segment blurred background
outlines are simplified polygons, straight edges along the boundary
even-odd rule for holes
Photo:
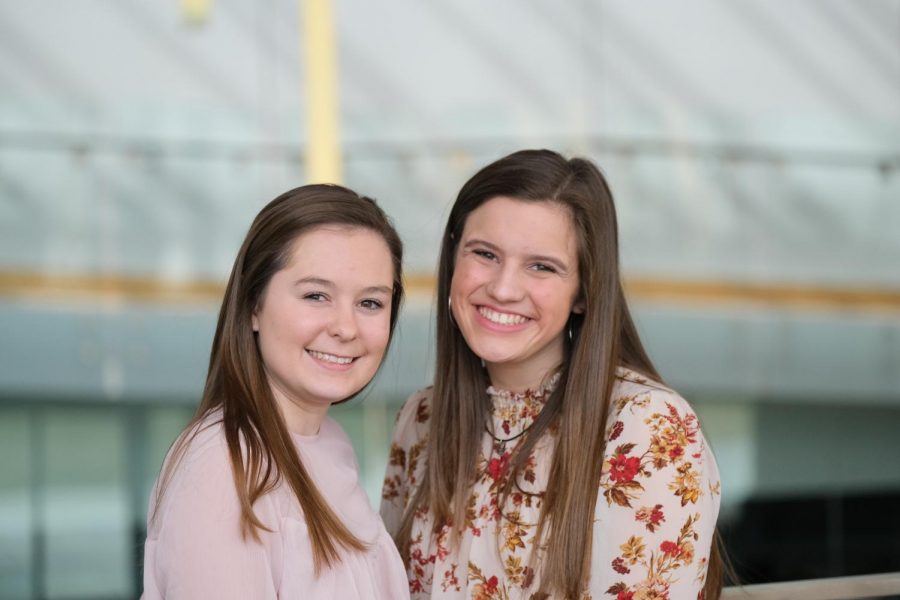
[[[333,410],[355,442],[367,491],[377,506],[393,417],[407,394],[429,383],[432,365],[433,276],[440,230],[459,186],[481,166],[518,148],[547,147],[598,161],[617,196],[626,283],[644,339],[665,378],[695,404],[718,459],[723,481],[722,524],[730,552],[745,583],[900,570],[900,0],[622,2],[618,1],[332,0],[84,0],[77,2],[0,2],[0,599],[133,598],[139,594],[147,498],[163,456],[199,401],[221,291],[242,238],[254,214],[279,192],[313,180],[335,179],[380,201],[404,236],[410,296],[389,361],[366,396]]]

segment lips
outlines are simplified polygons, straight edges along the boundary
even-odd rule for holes
[[[355,361],[357,357],[341,356],[322,352],[310,349],[305,350],[314,358],[321,361],[338,365],[348,365]]]
[[[499,325],[512,326],[521,325],[532,320],[522,315],[497,311],[485,306],[478,306],[477,310],[480,315],[492,323]]]

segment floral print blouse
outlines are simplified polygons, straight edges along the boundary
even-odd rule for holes
[[[649,600],[701,598],[720,499],[720,485],[716,462],[703,436],[696,415],[685,400],[670,389],[629,370],[620,367],[612,396],[605,454],[593,524],[593,541],[589,580],[582,599]],[[516,394],[492,388],[486,390],[493,403],[493,435],[485,432],[465,526],[458,551],[451,547],[449,526],[432,537],[432,515],[423,509],[415,516],[410,546],[408,576],[412,599],[473,600],[528,599],[538,588],[542,549],[535,545],[536,526],[549,473],[555,433],[549,430],[537,444],[503,508],[499,507],[507,463],[525,431],[537,417],[558,380],[556,375],[541,389]],[[381,513],[389,532],[395,533],[406,505],[423,476],[431,397],[430,389],[412,395],[400,412],[394,434],[382,496]]]

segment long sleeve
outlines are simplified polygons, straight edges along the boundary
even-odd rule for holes
[[[595,513],[590,588],[591,597],[625,600],[638,597],[671,598],[698,598],[702,592],[719,505],[719,477],[714,458],[704,439],[696,416],[686,401],[669,389],[641,386],[635,393],[622,395],[612,408],[601,482]]]
[[[262,541],[242,538],[240,527],[240,508],[235,490],[227,449],[223,443],[210,443],[188,453],[169,485],[156,522],[147,541],[144,578],[146,599],[164,598],[169,600],[213,598],[227,600],[265,600],[277,598],[277,586],[273,578],[272,562],[280,561],[280,546],[273,543],[272,533],[260,532]],[[267,527],[274,530],[279,524],[268,494],[254,506],[256,514]]]

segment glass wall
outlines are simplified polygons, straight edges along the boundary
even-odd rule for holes
[[[377,505],[393,418],[405,397],[430,382],[433,360],[434,271],[443,222],[462,183],[484,164],[519,148],[547,147],[597,161],[616,195],[624,280],[644,339],[664,378],[696,405],[723,477],[722,527],[740,575],[749,582],[898,570],[900,383],[900,6],[897,0],[680,2],[465,0],[374,2],[332,1],[338,121],[344,184],[379,199],[406,243],[405,267],[410,295],[390,357],[369,394],[333,410],[355,444],[366,490]],[[231,264],[252,217],[271,198],[310,179],[306,160],[319,150],[309,134],[310,101],[303,2],[234,0],[160,3],[84,1],[75,3],[0,2],[0,598],[119,599],[138,595],[147,500],[167,448],[193,412],[201,392],[216,315]]]
[[[190,406],[147,404],[112,405],[88,400],[47,401],[41,398],[0,402],[4,467],[0,474],[3,552],[0,556],[0,589],[3,598],[134,598],[140,590],[140,561],[145,531],[147,497],[166,450],[192,412]]]

